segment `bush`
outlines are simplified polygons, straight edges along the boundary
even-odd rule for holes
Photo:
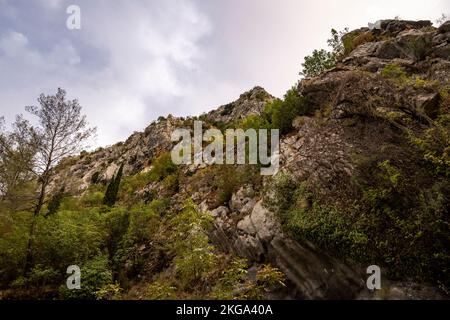
[[[310,106],[307,102],[306,98],[300,96],[295,88],[291,88],[285,95],[283,100],[276,100],[272,102],[267,104],[264,111],[267,117],[271,119],[272,128],[279,129],[281,134],[285,134],[292,130],[292,124],[295,117],[299,116],[310,115],[312,114],[312,110]]]
[[[304,57],[304,63],[302,63],[302,70],[299,74],[308,77],[314,77],[319,75],[323,72],[332,68],[336,65],[336,59],[333,53],[322,49],[320,50],[313,50],[312,55]]]
[[[182,212],[174,216],[169,223],[172,227],[173,231],[170,237],[169,247],[176,255],[174,262],[175,268],[181,288],[185,288],[200,280],[209,272],[213,269],[217,262],[213,246],[209,244],[209,240],[207,232],[211,227],[211,217],[207,214],[200,212],[192,201],[189,200],[185,202]]]
[[[402,80],[406,80],[407,79],[407,75],[403,68],[401,66],[394,64],[387,64],[381,71],[381,75],[385,77],[390,78]]]
[[[147,294],[147,298],[151,300],[166,300],[175,299],[176,295],[176,287],[172,285],[166,283],[162,283],[158,281],[152,284],[148,287]]]
[[[88,300],[94,300],[98,298],[102,298],[107,294],[111,293],[110,289],[113,282],[112,277],[112,273],[108,266],[108,258],[104,255],[99,255],[88,261],[81,266],[80,265],[81,273],[81,289],[77,289],[69,290],[64,284],[60,289],[61,296],[65,299]],[[117,287],[113,287],[114,291],[116,291]],[[108,287],[108,292],[105,292]]]

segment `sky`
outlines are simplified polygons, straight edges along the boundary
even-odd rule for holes
[[[435,21],[443,13],[450,17],[450,0],[370,0],[366,1],[330,0],[77,0],[0,0],[0,116],[4,116],[7,122],[12,122],[16,114],[24,113],[24,106],[36,105],[40,93],[55,94],[58,87],[65,88],[70,99],[78,99],[91,125],[98,127],[94,146],[105,146],[124,140],[135,131],[141,131],[153,120],[169,114],[180,116],[197,115],[237,99],[240,94],[258,85],[263,87],[271,94],[280,97],[300,79],[299,73],[304,56],[310,54],[313,49],[324,48],[331,29],[357,29],[377,20],[398,17],[405,19],[418,19]],[[66,11],[70,5],[78,5],[81,11],[81,30],[69,30],[65,24],[69,16]]]

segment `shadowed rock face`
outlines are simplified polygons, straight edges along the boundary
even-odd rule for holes
[[[288,277],[294,297],[306,299],[352,299],[362,290],[364,282],[360,274],[345,264],[319,251],[310,243],[299,244],[291,239],[282,231],[281,226],[275,216],[264,207],[261,200],[257,201],[250,214],[245,215],[237,224],[233,223],[232,216],[241,214],[245,207],[242,203],[237,205],[232,201],[235,212],[231,212],[227,207],[220,207],[210,212],[215,218],[215,228],[210,237],[226,251],[233,251],[243,257],[256,262],[270,262],[278,266]],[[242,188],[237,192],[236,197],[241,197],[249,188]],[[245,203],[255,203],[255,199],[242,197]]]

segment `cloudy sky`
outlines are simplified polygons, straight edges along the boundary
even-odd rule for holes
[[[316,48],[325,48],[330,29],[358,28],[382,18],[425,19],[434,21],[443,13],[450,14],[450,0],[372,0],[368,1],[282,0],[34,0],[0,0],[0,113],[11,123],[15,114],[22,113],[25,105],[34,105],[40,93],[53,94],[59,86],[66,89],[70,98],[78,98],[91,124],[98,127],[97,145],[108,145],[127,138],[134,131],[140,131],[160,115],[172,114],[177,116],[196,115],[234,100],[243,92],[259,84],[274,95],[280,96],[299,79],[298,74],[303,57]],[[74,4],[81,8],[81,30],[66,29],[67,7]]]

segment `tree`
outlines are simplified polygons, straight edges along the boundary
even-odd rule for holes
[[[34,164],[32,171],[36,174],[39,187],[38,194],[33,212],[34,217],[30,227],[29,237],[25,267],[25,273],[29,270],[32,261],[32,247],[36,223],[36,219],[41,212],[47,193],[47,189],[54,175],[54,167],[64,158],[80,152],[85,146],[86,141],[94,134],[96,128],[89,128],[86,120],[86,116],[81,113],[82,108],[77,100],[66,100],[66,91],[58,87],[56,95],[47,95],[41,94],[38,100],[40,107],[32,106],[26,107],[27,111],[38,118],[38,125],[31,130],[37,137],[37,149]]]
[[[344,34],[348,32],[348,28],[343,31],[339,32],[332,28],[331,33],[331,37],[327,41],[328,46],[333,50],[329,51],[324,49],[318,50],[314,50],[312,54],[304,58],[304,63],[302,63],[302,70],[300,73],[300,75],[308,77],[314,77],[325,71],[334,67],[338,61],[342,59],[344,52],[344,46],[341,39]]]
[[[119,191],[120,184],[123,173],[123,167],[124,165],[122,164],[119,169],[115,177],[114,176],[108,185],[107,190],[106,190],[103,202],[104,204],[110,207],[114,206],[117,200],[117,196]]]

